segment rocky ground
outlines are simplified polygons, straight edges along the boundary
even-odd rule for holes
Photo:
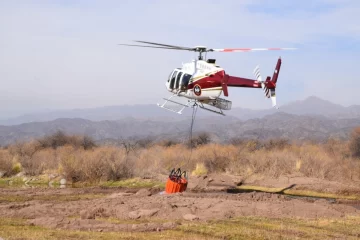
[[[219,175],[202,177],[191,177],[187,192],[172,194],[165,194],[162,188],[157,187],[140,189],[99,187],[79,188],[0,188],[0,218],[8,218],[25,219],[32,225],[41,226],[49,228],[102,231],[158,231],[175,228],[184,222],[190,221],[205,222],[211,220],[220,220],[234,218],[242,216],[257,216],[273,218],[299,218],[308,219],[331,218],[345,218],[349,216],[360,216],[360,203],[356,201],[348,201],[332,199],[323,199],[287,196],[280,193],[250,192],[234,191],[236,185],[240,185],[242,180],[232,176]],[[306,180],[295,179],[289,180],[281,179],[273,186],[286,188],[289,184],[302,187],[313,184],[318,187],[319,183],[315,184],[313,179]],[[338,184],[323,181],[324,186],[334,191],[343,187]],[[355,191],[356,187],[347,186],[351,191]]]

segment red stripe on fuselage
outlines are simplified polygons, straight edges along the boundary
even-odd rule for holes
[[[221,82],[224,75],[224,71],[220,71],[211,75],[214,75],[211,77],[205,77],[201,79],[189,84],[188,87],[188,89],[193,89],[194,85],[196,84],[200,85],[201,89],[204,89],[217,87],[221,87]]]

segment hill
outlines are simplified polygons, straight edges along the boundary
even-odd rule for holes
[[[110,106],[101,107],[97,108],[81,109],[63,110],[23,115],[15,118],[0,120],[0,125],[9,126],[32,122],[43,122],[55,120],[61,118],[80,118],[94,121],[113,120],[117,120],[131,117],[142,120],[167,121],[173,121],[184,120],[191,115],[191,109],[186,109],[181,116],[160,108],[155,104],[147,104],[145,105],[132,105]],[[260,118],[278,112],[299,115],[319,115],[337,119],[352,118],[360,118],[360,106],[357,105],[346,107],[312,96],[303,100],[292,102],[283,106],[277,110],[271,108],[263,110],[255,110],[243,108],[235,108],[225,112],[226,115],[235,117],[241,120],[246,120],[256,118]],[[201,110],[198,112],[198,116],[214,116],[213,113]]]
[[[251,119],[245,121],[232,117],[226,116],[200,117],[196,119],[194,126],[194,133],[205,132],[210,133],[213,141],[218,142],[224,142],[233,138],[250,139],[261,139],[284,138],[298,140],[313,140],[320,141],[325,140],[330,137],[345,139],[353,128],[360,125],[360,118],[344,119],[333,119],[321,116],[300,116],[292,114],[282,113],[276,113],[262,118]],[[72,134],[88,135],[99,141],[109,139],[147,138],[150,137],[156,139],[176,139],[181,141],[189,138],[190,124],[191,118],[175,121],[165,121],[143,120],[132,118],[126,118],[114,121],[93,121],[76,118],[62,118],[51,121],[27,123],[13,126],[0,126],[0,145],[6,145],[21,140],[26,140],[54,133],[59,130]]]

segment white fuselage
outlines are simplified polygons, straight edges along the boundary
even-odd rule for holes
[[[188,98],[200,100],[215,99],[219,97],[222,93],[221,80],[216,74],[224,70],[213,63],[209,63],[203,60],[194,60],[191,62],[183,64],[182,68],[178,68],[173,70],[170,75],[166,83],[167,90],[171,92]]]

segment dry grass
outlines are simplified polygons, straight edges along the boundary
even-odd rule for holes
[[[204,141],[191,151],[186,144],[168,144],[158,143],[146,144],[129,149],[124,145],[109,147],[96,147],[88,142],[93,147],[86,147],[82,145],[85,138],[64,136],[58,133],[55,137],[44,138],[48,144],[44,144],[44,140],[27,142],[22,144],[16,144],[0,151],[0,171],[5,172],[5,177],[16,173],[14,166],[21,167],[27,175],[39,175],[45,173],[52,173],[64,176],[72,182],[86,182],[97,183],[101,181],[116,181],[132,177],[153,178],[160,174],[168,174],[171,169],[180,167],[190,173],[201,166],[201,173],[224,172],[246,176],[255,174],[259,176],[277,177],[295,173],[308,177],[346,182],[360,180],[360,160],[352,155],[351,142],[333,140],[320,144],[309,143],[293,144],[281,139],[264,142],[254,141],[235,141],[231,144],[224,145],[205,142]]]
[[[302,220],[300,219],[272,219],[260,217],[242,217],[237,219],[218,221],[210,221],[206,223],[185,223],[172,230],[156,232],[106,232],[86,231],[64,230],[50,229],[31,225],[22,219],[0,218],[0,237],[7,239],[34,239],[38,240],[43,239],[118,239],[358,239],[360,232],[359,228],[360,218],[332,219]],[[141,223],[141,221],[132,221],[131,224],[134,225]],[[100,219],[98,220],[111,221],[111,219]]]

